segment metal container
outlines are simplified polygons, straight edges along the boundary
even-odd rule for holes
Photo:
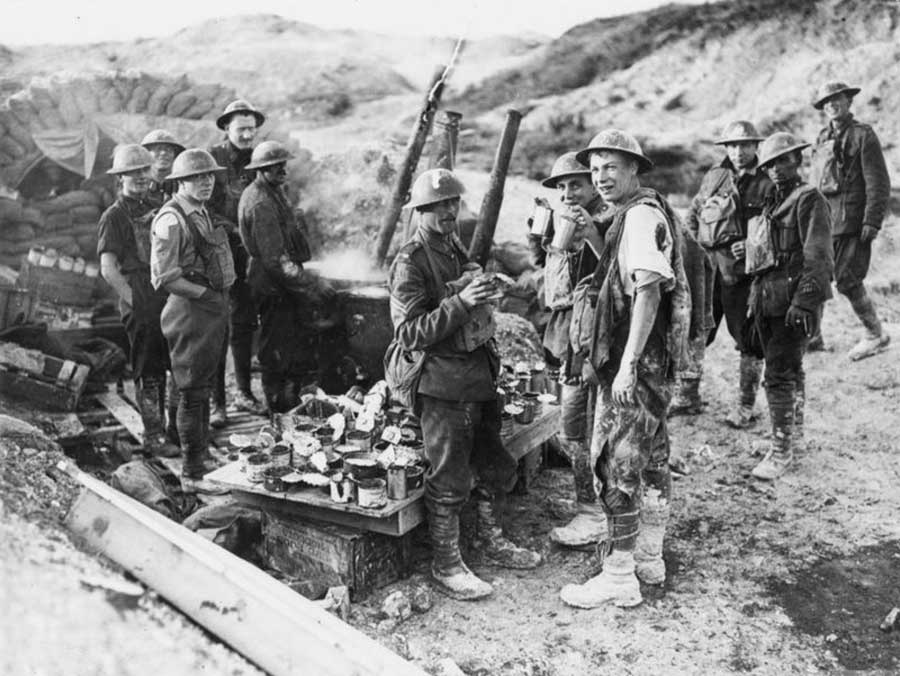
[[[270,452],[271,459],[273,467],[290,467],[291,463],[291,447],[281,444],[277,444]]]
[[[406,476],[407,490],[409,491],[421,488],[424,482],[424,476],[425,468],[418,465],[413,465],[406,468]]]
[[[383,361],[385,352],[393,337],[393,327],[390,316],[390,295],[386,285],[379,285],[341,290],[338,294],[342,311],[349,353],[363,368],[371,379],[376,380],[381,379],[384,374]]]
[[[387,498],[394,500],[401,500],[407,498],[407,475],[405,466],[391,465],[387,470]]]
[[[264,473],[271,465],[271,461],[269,455],[265,453],[256,453],[247,457],[247,470],[248,480],[252,483],[260,483],[264,481]]]
[[[360,507],[372,509],[378,509],[387,505],[387,492],[385,479],[377,478],[361,480],[357,482],[357,500]]]
[[[356,496],[356,485],[349,476],[340,472],[330,475],[330,482],[329,486],[331,499],[335,502],[340,503],[345,503],[352,502]]]
[[[359,430],[353,430],[346,433],[346,441],[347,445],[353,446],[362,451],[367,451],[371,450],[371,433]]]

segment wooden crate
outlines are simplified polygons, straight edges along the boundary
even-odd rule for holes
[[[33,315],[36,303],[36,296],[33,290],[20,288],[0,286],[0,330],[15,325],[30,323]]]
[[[267,564],[276,570],[288,576],[300,579],[316,579],[329,586],[346,585],[350,590],[352,600],[363,600],[371,591],[408,576],[410,571],[410,535],[395,537],[312,520],[306,520],[265,511],[263,529]]]
[[[33,265],[24,258],[19,272],[18,285],[34,291],[38,298],[57,304],[83,307],[91,306],[98,292],[98,283],[99,277],[89,277],[81,273]]]
[[[90,367],[70,360],[64,360],[33,350],[27,349],[12,343],[0,342],[0,389],[5,395],[30,401],[42,408],[51,410],[74,411],[88,378]]]

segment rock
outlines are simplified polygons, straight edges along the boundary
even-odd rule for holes
[[[417,584],[410,591],[410,602],[412,610],[419,613],[424,613],[429,611],[433,606],[433,594],[430,586],[423,584]]]
[[[898,621],[900,621],[900,608],[894,607],[886,616],[880,625],[880,629],[885,632],[890,632],[898,625]]]
[[[394,631],[398,623],[396,619],[391,618],[389,619],[385,619],[381,621],[376,624],[376,628],[379,632],[384,633],[390,633]]]
[[[381,612],[384,617],[398,621],[402,621],[410,617],[412,610],[410,599],[408,595],[402,590],[396,590],[388,595],[384,600],[381,607]]]
[[[449,657],[440,659],[435,665],[434,672],[435,676],[466,676],[465,672]]]

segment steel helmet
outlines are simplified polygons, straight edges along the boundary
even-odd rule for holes
[[[124,174],[133,171],[144,169],[148,169],[152,165],[153,159],[150,154],[145,148],[138,144],[125,144],[116,147],[114,153],[112,167],[105,173],[115,175]]]
[[[169,145],[173,147],[176,155],[185,150],[185,147],[175,139],[173,135],[167,131],[162,129],[157,129],[147,133],[141,142],[142,147],[148,148],[153,145]]]
[[[247,170],[260,169],[285,162],[295,157],[281,142],[271,140],[262,142],[253,150],[250,163],[246,167]]]
[[[828,99],[843,93],[851,98],[861,91],[859,87],[852,87],[842,82],[835,81],[833,82],[827,82],[820,86],[815,94],[815,98],[812,104],[814,108],[821,110]]]
[[[582,175],[590,177],[590,170],[576,158],[577,152],[568,152],[559,157],[554,163],[550,176],[541,182],[544,187],[551,188],[556,188],[556,184],[559,179],[571,176]]]
[[[197,175],[218,171],[223,171],[226,169],[218,165],[212,155],[206,150],[199,148],[193,148],[186,150],[178,155],[174,160],[171,174],[166,178],[171,179],[182,179]]]
[[[434,168],[426,171],[419,175],[413,184],[407,206],[413,208],[417,208],[446,200],[460,197],[465,191],[463,184],[451,171],[443,168]]]
[[[216,120],[216,126],[224,131],[233,115],[238,114],[253,115],[256,120],[257,127],[262,126],[266,119],[264,115],[251,104],[244,100],[235,100],[227,105],[222,114]]]
[[[785,132],[778,132],[773,134],[764,140],[760,147],[759,156],[759,166],[763,167],[779,157],[797,150],[801,151],[811,145],[803,142],[791,133]]]
[[[653,169],[653,162],[645,156],[640,145],[634,136],[618,129],[606,129],[594,136],[587,147],[576,154],[576,160],[589,167],[589,160],[591,152],[598,151],[611,151],[620,152],[635,158],[638,162],[638,173],[645,173]]]
[[[764,137],[760,136],[758,131],[751,122],[744,120],[738,120],[729,123],[724,129],[721,138],[715,141],[715,145],[723,145],[733,143],[743,143],[747,142],[758,143],[763,141]]]

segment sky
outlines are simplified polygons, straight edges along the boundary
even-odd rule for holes
[[[474,38],[497,34],[538,33],[555,37],[575,25],[594,18],[644,10],[664,3],[660,0],[564,0],[558,3],[532,0],[378,0],[144,0],[3,0],[4,11],[0,24],[0,44],[11,46],[50,43],[84,43],[166,35],[188,25],[218,16],[271,13],[329,28],[363,29],[389,33],[463,36]],[[678,0],[693,5],[705,0]]]

